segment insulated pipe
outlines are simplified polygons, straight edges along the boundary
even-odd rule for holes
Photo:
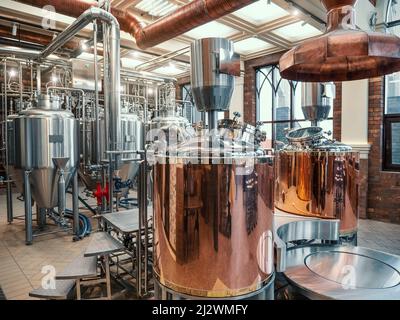
[[[80,31],[90,23],[97,19],[107,24],[110,30],[109,40],[110,44],[109,61],[109,79],[106,80],[111,84],[104,87],[105,96],[108,96],[108,117],[110,137],[109,151],[117,153],[122,145],[120,125],[120,31],[118,22],[115,17],[103,9],[92,7],[79,16],[72,24],[61,33],[40,53],[39,58],[43,59],[47,57],[75,36]],[[115,166],[118,167],[120,154],[114,154]]]
[[[156,45],[180,35],[194,28],[233,12],[239,9],[257,1],[258,0],[194,0],[166,16],[145,27],[130,11],[115,8],[111,8],[111,12],[118,20],[122,30],[129,33],[136,39],[136,43],[140,48],[145,49]],[[55,7],[56,12],[73,17],[77,17],[83,12],[91,7],[97,7],[98,3],[93,0],[18,0],[18,2],[42,8],[47,5],[51,5]]]

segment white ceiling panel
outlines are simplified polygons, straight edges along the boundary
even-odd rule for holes
[[[260,39],[253,37],[251,38],[247,38],[247,39],[236,42],[234,45],[235,52],[240,53],[238,54],[246,55],[252,53],[256,53],[254,52],[265,50],[274,47],[273,45]]]
[[[273,3],[268,4],[268,0],[260,0],[250,5],[238,10],[232,14],[236,16],[257,26],[259,26],[271,21],[281,18],[290,14],[285,10]]]
[[[166,15],[170,13],[178,8],[178,5],[174,4],[167,0],[142,0],[134,7],[136,8],[147,13],[152,16],[159,17]]]
[[[121,59],[122,67],[124,68],[128,68],[133,69],[140,64],[141,64],[145,61],[143,61],[136,59],[129,58],[125,57],[124,57],[122,58]]]
[[[177,40],[171,39],[173,40],[169,40],[157,45],[156,48],[158,48],[170,51],[174,51],[182,49],[189,46],[189,44]]]
[[[237,30],[225,25],[215,21],[211,21],[211,22],[205,24],[185,33],[185,35],[186,35],[192,38],[197,39],[209,37],[228,37],[233,35],[239,32]]]
[[[174,76],[185,72],[187,71],[176,67],[174,64],[170,63],[169,64],[158,68],[151,71],[152,72],[159,74],[170,76]]]
[[[273,33],[279,36],[292,42],[296,42],[304,39],[309,38],[323,34],[321,33],[323,32],[314,27],[308,24],[304,24],[304,22],[300,21],[280,28],[273,31]]]

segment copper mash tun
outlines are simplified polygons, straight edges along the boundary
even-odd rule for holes
[[[359,190],[359,153],[352,151],[352,147],[329,139],[323,129],[317,126],[318,122],[327,118],[334,99],[334,83],[302,83],[303,98],[302,107],[305,117],[312,122],[315,126],[290,131],[287,135],[288,142],[283,149],[277,152],[276,165],[276,178],[275,207],[282,211],[293,214],[312,218],[331,219],[340,219],[340,234],[343,240],[355,242],[358,224]]]
[[[245,133],[230,140],[217,128],[223,124],[216,121],[217,112],[228,110],[234,86],[234,78],[232,71],[238,66],[237,57],[233,52],[233,42],[219,38],[208,38],[195,41],[191,48],[192,66],[192,86],[197,108],[208,112],[209,132],[186,140],[157,153],[154,168],[154,258],[155,294],[158,299],[183,299],[210,298],[237,299],[246,298],[273,299],[274,268],[273,263],[273,215],[274,165],[273,156],[257,146],[254,140],[249,139],[248,128],[242,131]]]

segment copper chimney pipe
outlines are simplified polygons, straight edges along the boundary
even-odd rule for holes
[[[328,13],[327,26],[327,31],[323,36],[305,41],[282,56],[280,63],[280,68],[282,77],[290,80],[312,82],[345,81],[376,77],[400,71],[400,38],[393,35],[374,32],[367,32],[357,29],[355,23],[355,11],[354,6],[358,0],[321,0]]]
[[[146,26],[135,17],[132,13],[127,10],[122,10],[115,8],[111,8],[111,12],[117,19],[120,25],[121,30],[130,33],[136,40],[137,46],[143,49],[156,45],[180,35],[196,27],[216,19],[233,12],[258,0],[195,0],[179,8],[175,11],[151,24]],[[43,7],[47,5],[51,5],[55,7],[56,12],[73,17],[77,17],[90,7],[99,5],[96,1],[90,0],[16,0],[19,2],[38,7]]]

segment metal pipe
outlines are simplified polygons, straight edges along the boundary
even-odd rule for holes
[[[30,83],[31,85],[30,92],[33,92],[33,65],[34,64],[30,63]]]
[[[4,106],[3,104],[4,110],[3,116],[4,124],[5,150],[5,161],[6,181],[10,181],[9,166],[9,153],[8,146],[9,148],[8,135],[8,108],[7,85],[6,87],[7,81],[7,58],[4,61]],[[7,222],[12,224],[13,218],[13,209],[12,188],[12,182],[8,182],[7,183]]]
[[[66,192],[65,183],[64,170],[63,168],[59,168],[59,172],[58,189],[58,213],[60,218],[63,219],[65,213],[66,201]]]
[[[72,191],[72,195],[73,215],[73,226],[74,240],[78,240],[79,232],[79,194],[78,177],[78,173],[77,170],[74,174],[73,178]]]
[[[32,211],[31,192],[30,182],[29,179],[30,172],[31,171],[27,170],[24,173],[24,193],[25,215],[25,229],[26,245],[31,245],[33,241]]]
[[[140,188],[141,190],[140,194],[139,211],[140,209],[139,215],[142,216],[142,220],[144,227],[144,294],[147,294],[148,288],[148,281],[147,276],[148,270],[148,218],[147,209],[148,205],[147,200],[147,164],[146,153],[144,152],[142,153],[143,161],[141,164],[140,178],[141,182]]]
[[[33,59],[37,59],[39,57],[39,53],[38,51],[26,50],[18,48],[14,48],[12,49],[0,47],[0,55],[11,56],[16,56],[29,59],[29,58]]]
[[[22,71],[22,66],[21,61],[18,66],[19,66],[19,86],[20,102],[20,108],[22,111],[23,99],[22,101],[23,97],[23,88]]]
[[[97,34],[98,30],[97,25],[97,20],[95,20],[93,26],[93,35],[94,57],[94,65],[95,87],[95,123],[96,121],[95,136],[99,138],[99,127],[100,125],[99,112],[100,114],[99,105],[98,80],[99,79],[98,74],[98,66],[97,45]],[[100,164],[101,160],[100,147],[100,139],[96,139],[96,164]]]
[[[41,68],[40,64],[37,64],[36,69],[36,87],[37,95],[40,95],[41,93]]]
[[[84,96],[85,98],[85,92],[83,90],[79,89],[71,88],[67,87],[49,86],[46,89],[46,93],[49,94],[49,91],[52,90],[66,91],[75,92],[79,92],[83,98]]]
[[[207,112],[208,120],[208,129],[211,130],[216,129],[218,126],[218,111],[209,111]]]
[[[140,174],[139,179],[139,186],[138,195],[139,203],[138,226],[138,231],[139,229],[137,243],[138,248],[137,267],[139,270],[139,276],[137,280],[138,294],[140,296],[142,296],[142,254],[141,249],[142,245],[141,236],[141,232],[143,229],[143,222],[145,217],[147,204],[146,197],[147,197],[146,190],[146,164],[144,159],[146,154],[142,154],[143,159],[140,163],[139,174]]]

